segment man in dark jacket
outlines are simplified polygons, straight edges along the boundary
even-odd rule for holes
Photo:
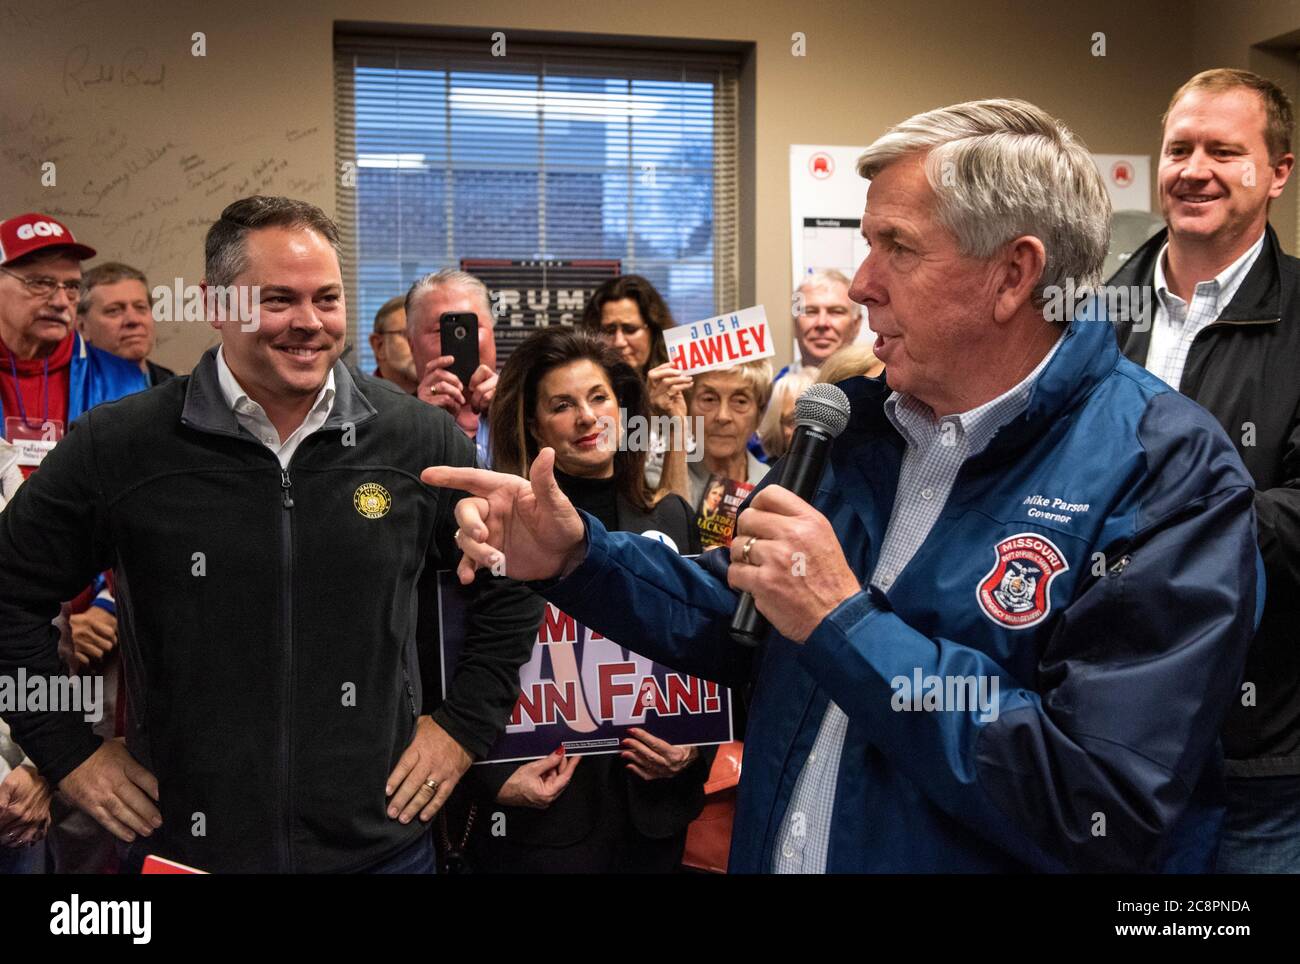
[[[98,741],[77,715],[50,710],[10,713],[14,734],[51,783],[131,846],[126,867],[152,852],[211,871],[428,871],[433,868],[429,821],[473,759],[495,742],[517,695],[517,670],[530,651],[541,608],[528,591],[507,579],[483,583],[471,608],[465,651],[448,698],[429,715],[422,714],[415,636],[419,610],[434,601],[415,592],[423,572],[454,563],[452,492],[422,485],[417,475],[426,462],[472,466],[474,447],[448,416],[372,378],[355,378],[338,362],[347,328],[336,227],[319,209],[291,199],[254,197],[231,204],[207,234],[205,283],[210,291],[252,290],[250,318],[214,311],[223,345],[205,354],[193,374],[87,415],[0,516],[0,674],[55,675],[58,668],[51,618],[59,604],[100,570],[114,568],[130,707],[126,744]]]
[[[77,329],[90,344],[137,364],[148,377],[150,387],[155,386],[175,376],[175,372],[150,360],[156,341],[154,309],[146,275],[138,269],[120,262],[104,262],[83,273],[81,295],[77,305]]]
[[[1191,78],[1174,96],[1165,118],[1159,180],[1161,205],[1168,227],[1138,250],[1109,282],[1109,290],[1128,292],[1128,309],[1116,313],[1121,351],[1208,409],[1225,429],[1254,480],[1259,542],[1267,573],[1267,605],[1248,659],[1241,691],[1225,723],[1229,809],[1218,869],[1227,872],[1300,872],[1300,566],[1300,261],[1283,253],[1267,218],[1270,201],[1282,192],[1292,168],[1292,110],[1286,95],[1272,82],[1243,70],[1210,70]]]
[[[811,502],[765,479],[740,515],[730,554],[714,549],[692,564],[650,540],[613,532],[571,506],[553,481],[550,451],[541,451],[529,480],[466,469],[431,467],[425,480],[475,493],[457,505],[462,580],[506,557],[513,577],[537,580],[546,599],[610,639],[638,637],[638,652],[704,678],[743,685],[758,658],[729,864],[732,872],[1200,871],[1211,867],[1223,815],[1219,732],[1257,622],[1259,570],[1250,479],[1219,425],[1204,410],[1120,355],[1111,326],[1077,318],[1063,329],[1047,320],[1040,297],[1067,278],[1092,280],[1101,274],[1108,217],[1105,188],[1086,150],[1060,123],[1030,103],[993,99],[915,115],[880,137],[859,160],[858,172],[870,182],[862,228],[871,250],[853,280],[852,298],[867,307],[886,378],[845,380],[849,415]],[[757,655],[728,632],[742,590],[773,625]]]

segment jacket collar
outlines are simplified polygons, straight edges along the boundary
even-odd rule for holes
[[[1266,324],[1279,322],[1282,317],[1281,248],[1275,231],[1270,223],[1266,228],[1263,249],[1233,298],[1220,315],[1218,323]],[[1115,287],[1153,287],[1156,261],[1168,238],[1168,228],[1155,235],[1140,247],[1111,278],[1106,284]],[[1124,303],[1112,319],[1123,333],[1132,326],[1134,319]],[[1154,312],[1154,299],[1151,303]]]
[[[1120,354],[1113,330],[1107,323],[1078,318],[1069,324],[1058,345],[1056,352],[1031,387],[1028,402],[1023,412],[999,429],[982,453],[971,460],[979,460],[1007,453],[1036,438],[1055,420],[1087,396],[1116,365]],[[855,378],[839,384],[849,397],[851,407],[850,428],[875,436],[883,435],[901,449],[905,443],[886,415],[884,403],[891,393],[883,374],[875,379]]]
[[[183,424],[201,431],[217,434],[252,437],[239,424],[233,412],[227,404],[219,383],[216,360],[217,347],[213,347],[205,353],[189,378],[181,418]],[[336,360],[332,369],[335,381],[335,394],[333,407],[321,430],[343,428],[346,424],[359,425],[375,417],[378,412],[361,391],[345,365]]]

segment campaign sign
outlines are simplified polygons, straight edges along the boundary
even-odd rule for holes
[[[772,356],[775,352],[763,307],[755,306],[736,312],[688,324],[665,329],[663,333],[670,363],[684,373],[694,375]]]
[[[585,755],[617,753],[629,728],[638,727],[674,745],[713,745],[733,740],[730,691],[723,686],[671,670],[608,639],[547,603],[530,660],[520,670],[521,692],[503,736],[480,763],[522,761],[540,758],[564,745],[566,754]],[[439,590],[443,692],[444,698],[462,650],[468,594],[451,572],[439,573]]]

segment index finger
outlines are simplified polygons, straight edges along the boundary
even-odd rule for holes
[[[430,466],[421,473],[421,480],[427,484],[439,487],[457,489],[478,496],[485,497],[494,493],[503,487],[521,481],[517,477],[482,469],[454,466]]]
[[[796,515],[813,508],[810,504],[790,491],[776,484],[766,486],[753,497],[750,502],[751,507],[782,515]]]
[[[143,790],[156,802],[159,798],[159,791],[157,779],[154,774],[133,758],[129,758],[124,766],[124,773],[133,784]]]

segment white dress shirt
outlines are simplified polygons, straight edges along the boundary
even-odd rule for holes
[[[283,469],[287,469],[294,453],[303,440],[319,429],[329,417],[335,396],[335,379],[332,367],[307,418],[283,441],[262,406],[251,398],[239,383],[225,361],[223,348],[218,350],[216,360],[219,384],[226,402],[241,425],[276,455]]]
[[[1212,279],[1196,283],[1190,304],[1171,292],[1167,285],[1164,265],[1168,250],[1166,242],[1157,259],[1153,281],[1156,294],[1156,308],[1145,368],[1172,387],[1178,389],[1191,345],[1199,331],[1216,321],[1235,295],[1262,250],[1264,238],[1263,232],[1254,245]]]

